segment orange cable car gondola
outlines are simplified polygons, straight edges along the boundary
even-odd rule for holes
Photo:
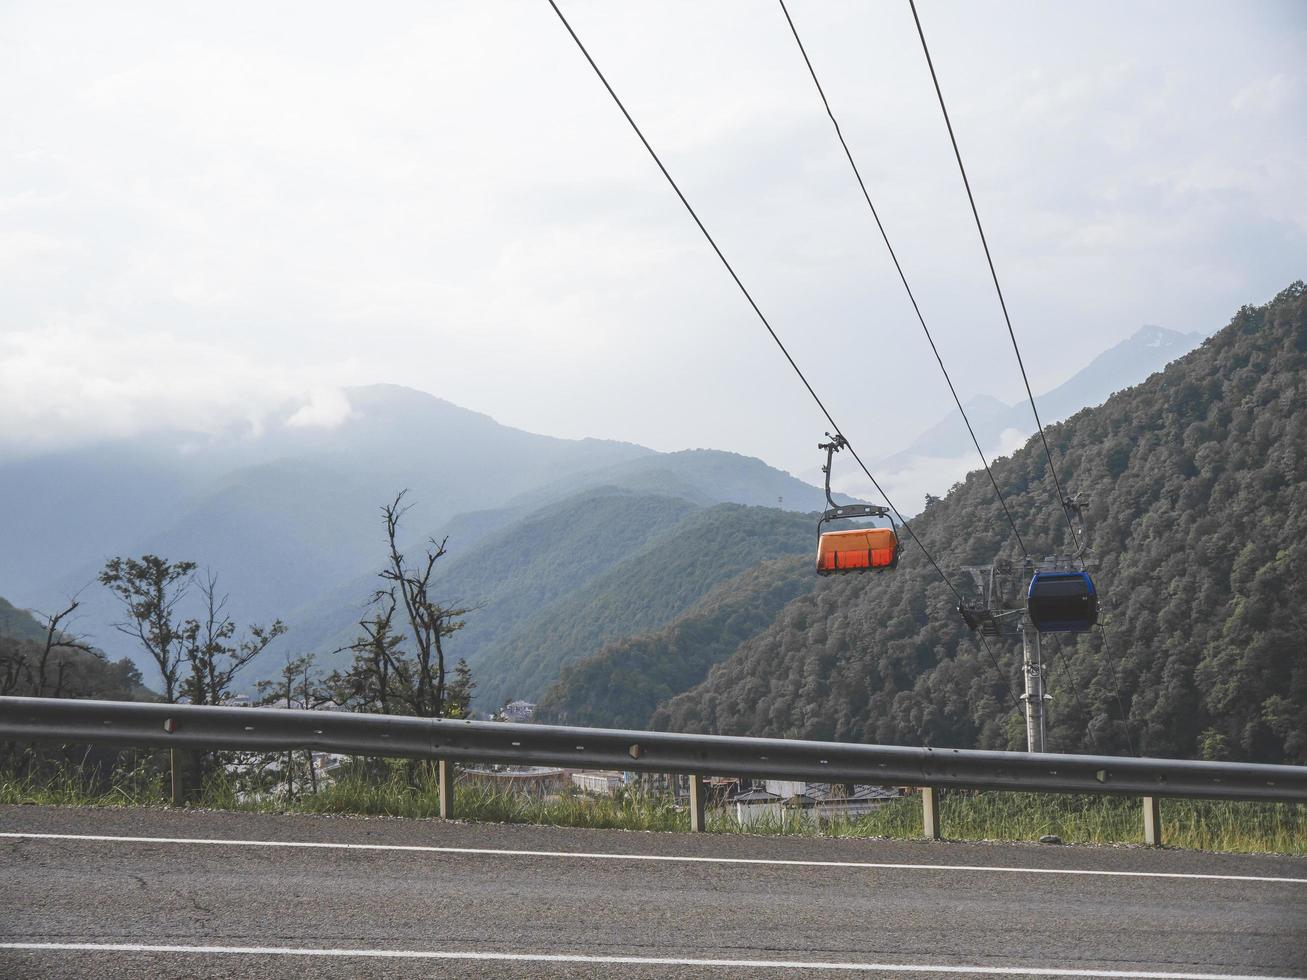
[[[841,434],[831,437],[830,443],[820,443],[818,448],[826,450],[827,460],[823,470],[825,477],[825,491],[829,509],[824,512],[818,524],[818,544],[816,570],[819,575],[891,570],[897,567],[900,543],[891,517],[889,527],[859,527],[846,530],[822,532],[821,528],[829,521],[862,518],[890,517],[889,508],[864,504],[836,505],[831,496],[830,475],[833,454],[848,444]]]

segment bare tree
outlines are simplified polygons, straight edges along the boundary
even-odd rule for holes
[[[411,670],[400,671],[412,675],[405,678],[410,708],[415,715],[437,718],[445,713],[447,689],[447,670],[443,639],[461,628],[466,609],[446,607],[431,597],[431,579],[437,563],[445,554],[446,539],[438,543],[430,538],[421,560],[411,567],[397,542],[400,521],[409,508],[403,504],[407,490],[398,493],[393,502],[382,508],[389,553],[387,566],[379,575],[391,585],[374,593],[373,601],[397,603],[403,608],[415,650]]]
[[[394,689],[398,679],[402,679],[402,653],[399,649],[403,638],[394,632],[393,624],[396,602],[393,590],[375,595],[371,604],[377,609],[372,616],[363,618],[358,624],[362,632],[355,642],[345,648],[354,654],[354,661],[347,670],[333,672],[327,682],[334,703],[357,710],[390,714],[398,698]]]
[[[277,679],[260,681],[257,686],[261,696],[257,703],[262,706],[272,706],[312,710],[331,702],[331,695],[319,681],[316,669],[316,661],[313,653],[296,657],[288,655]],[[296,764],[294,750],[287,750],[284,755],[284,774],[288,800],[295,797]],[[304,750],[310,790],[316,794],[318,788],[316,772],[313,765],[312,750]]]
[[[202,618],[185,620],[181,628],[183,637],[182,656],[190,668],[190,676],[182,683],[182,692],[194,704],[222,704],[228,699],[235,676],[263,652],[273,641],[286,632],[286,626],[278,619],[267,627],[252,624],[248,629],[248,637],[238,642],[235,638],[237,627],[226,611],[229,596],[218,594],[216,575],[207,569],[198,587],[203,603]]]
[[[0,695],[10,695],[19,690],[21,685],[31,682],[31,667],[29,657],[31,644],[15,638],[0,636]]]
[[[46,634],[35,664],[33,683],[34,695],[40,697],[47,696],[47,684],[50,680],[51,661],[53,656],[55,674],[48,696],[59,698],[65,695],[64,686],[68,663],[65,656],[55,656],[58,652],[77,651],[103,659],[102,655],[84,642],[84,638],[67,632],[62,628],[81,604],[75,597],[68,600],[68,605],[62,610],[53,614],[35,613],[38,622],[45,628]]]

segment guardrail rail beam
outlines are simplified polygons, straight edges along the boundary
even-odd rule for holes
[[[570,727],[324,711],[41,698],[0,697],[0,740],[151,747],[175,750],[179,776],[186,766],[182,754],[197,751],[311,751],[360,756],[428,759],[439,761],[442,817],[454,816],[453,766],[467,762],[691,775],[691,825],[703,829],[704,776],[768,778],[816,783],[923,787],[923,831],[932,839],[940,836],[938,794],[954,789],[1110,794],[1145,798],[1145,838],[1160,844],[1159,798],[1176,798],[1307,802],[1307,766],[897,746]],[[174,795],[185,795],[178,778]]]

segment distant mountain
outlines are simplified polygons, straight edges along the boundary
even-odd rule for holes
[[[1307,622],[1301,614],[1307,583],[1307,286],[1296,282],[1265,306],[1241,308],[1228,326],[1145,382],[1047,429],[1064,486],[1089,496],[1089,536],[1106,629],[1046,643],[1050,746],[1055,750],[1307,763]],[[1012,748],[1024,746],[1024,727],[1009,692],[1022,686],[1019,644],[991,642],[999,670],[958,619],[955,595],[911,542],[897,571],[876,577],[842,579],[795,600],[695,688],[664,703],[657,722],[677,730],[889,743]],[[974,472],[945,498],[928,505],[913,529],[965,597],[972,590],[958,568],[1016,552],[986,475]],[[1033,442],[993,468],[1032,553],[1039,556],[1071,548],[1040,444]]]
[[[600,469],[575,475],[532,492],[535,501],[561,498],[584,488],[602,485],[680,497],[704,506],[727,502],[803,512],[821,511],[826,508],[823,490],[752,457],[717,450],[696,449],[643,456]],[[851,502],[852,498],[836,493],[836,502]]]
[[[0,588],[27,605],[52,605],[80,590],[85,626],[112,655],[141,656],[126,639],[109,628],[121,615],[109,593],[93,582],[107,557],[151,553],[212,568],[240,623],[285,618],[293,632],[267,652],[273,660],[290,648],[328,650],[347,641],[384,555],[379,507],[407,487],[413,508],[404,520],[405,547],[414,546],[434,527],[451,549],[444,562],[451,597],[479,607],[460,640],[473,651],[496,630],[513,626],[517,608],[531,615],[558,596],[532,577],[565,591],[568,579],[555,573],[573,560],[563,544],[541,565],[519,570],[517,560],[459,566],[460,555],[478,550],[483,560],[509,526],[519,525],[516,547],[525,555],[534,548],[532,521],[551,525],[547,508],[595,492],[608,501],[587,514],[584,507],[567,520],[581,543],[588,528],[620,547],[624,532],[607,509],[619,493],[650,498],[628,528],[657,531],[659,514],[678,519],[693,508],[729,501],[810,510],[820,506],[822,492],[753,458],[712,450],[660,453],[627,443],[557,439],[516,430],[422,392],[390,385],[347,389],[348,413],[333,426],[302,426],[300,406],[289,406],[259,430],[213,437],[170,431],[36,457],[0,461],[0,513],[13,515],[0,556]],[[605,543],[585,544],[603,568]],[[496,575],[513,584],[503,592]]]
[[[1036,397],[1041,418],[1046,425],[1066,419],[1084,408],[1101,404],[1113,393],[1139,383],[1170,362],[1194,349],[1204,339],[1201,333],[1183,333],[1150,324],[1098,356],[1061,385]],[[934,425],[917,436],[907,448],[876,461],[870,468],[896,495],[911,505],[905,513],[915,513],[924,492],[940,495],[952,482],[979,465],[971,438],[955,408]],[[988,395],[978,395],[964,404],[977,438],[988,457],[1007,455],[1036,431],[1032,413],[1026,400],[1010,405]]]
[[[299,427],[289,409],[260,433],[217,438],[168,433],[0,463],[0,512],[10,516],[0,554],[0,589],[27,605],[53,605],[92,582],[108,556],[154,553],[211,567],[232,596],[233,612],[242,620],[269,620],[314,599],[326,589],[373,565],[379,549],[379,506],[407,487],[415,506],[406,523],[415,536],[464,512],[498,508],[531,488],[652,453],[639,446],[594,440],[562,440],[513,429],[424,393],[391,385],[347,389],[350,415],[334,428]],[[107,593],[95,585],[84,592],[83,619],[110,651],[136,654],[106,627],[119,615]]]
[[[788,602],[823,583],[813,572],[810,556],[795,555],[754,564],[718,585],[664,627],[606,643],[597,652],[563,666],[559,676],[540,697],[536,713],[537,720],[548,723],[640,729],[648,728],[660,703],[701,683],[712,666],[730,657],[741,643],[768,625]]]

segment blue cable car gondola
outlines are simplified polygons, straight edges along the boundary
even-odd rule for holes
[[[1088,573],[1083,571],[1036,571],[1030,582],[1027,600],[1027,609],[1031,621],[1038,632],[1087,632],[1098,620],[1098,598],[1094,584]]]

